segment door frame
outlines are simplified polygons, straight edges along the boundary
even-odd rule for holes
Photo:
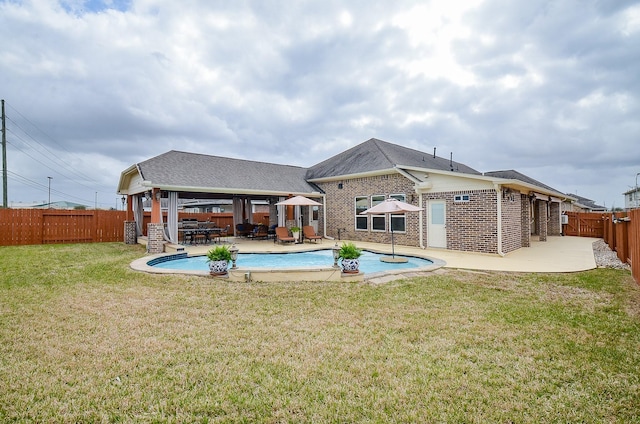
[[[446,199],[432,199],[427,201],[426,215],[427,225],[427,247],[438,248],[447,248],[447,235],[446,231],[447,225],[447,216],[446,212],[447,210],[446,203]],[[434,233],[437,231],[432,231],[431,213],[433,204],[442,204],[443,208],[443,214],[444,222],[442,225],[442,236],[439,240],[434,240]]]

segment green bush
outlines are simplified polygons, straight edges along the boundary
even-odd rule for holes
[[[339,258],[346,259],[356,259],[360,257],[362,253],[361,249],[358,249],[354,243],[343,243],[340,249],[339,254]]]
[[[227,261],[227,262],[231,261],[231,253],[228,246],[217,246],[209,250],[206,255],[209,262],[216,261]]]

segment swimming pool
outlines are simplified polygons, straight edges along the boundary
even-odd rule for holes
[[[237,269],[303,269],[329,267],[333,266],[333,258],[331,249],[303,252],[281,253],[238,253]],[[372,273],[428,267],[434,264],[433,260],[408,256],[402,256],[409,260],[404,263],[389,263],[380,261],[380,257],[389,256],[364,250],[360,259],[360,271],[364,273]],[[157,261],[148,264],[155,268],[168,269],[182,271],[208,271],[208,265],[206,256],[193,256]]]

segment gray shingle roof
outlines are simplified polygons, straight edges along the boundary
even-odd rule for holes
[[[400,165],[445,171],[451,171],[469,174],[481,175],[481,173],[463,164],[439,157],[435,157],[431,154],[408,148],[373,138],[368,140],[309,168],[306,176],[309,180],[390,169],[396,165]]]
[[[150,182],[155,186],[163,186],[201,188],[209,192],[219,187],[228,190],[235,190],[293,193],[308,193],[317,192],[318,188],[305,181],[306,168],[222,157],[176,151],[172,150],[138,164],[143,179]]]

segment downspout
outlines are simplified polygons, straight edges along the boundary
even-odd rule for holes
[[[323,196],[322,194],[323,204],[323,231],[324,237],[330,240],[334,240],[334,238],[327,235],[327,217],[326,198],[326,194],[324,194]]]
[[[424,244],[424,227],[423,229],[424,221],[424,211],[420,211],[419,214],[419,247],[423,249],[427,249],[426,248]],[[422,192],[419,192],[419,206],[422,207],[423,203],[423,196]]]
[[[494,187],[497,195],[497,253],[502,257],[506,256],[505,255],[502,250],[502,198],[501,187],[498,183],[494,183]]]

